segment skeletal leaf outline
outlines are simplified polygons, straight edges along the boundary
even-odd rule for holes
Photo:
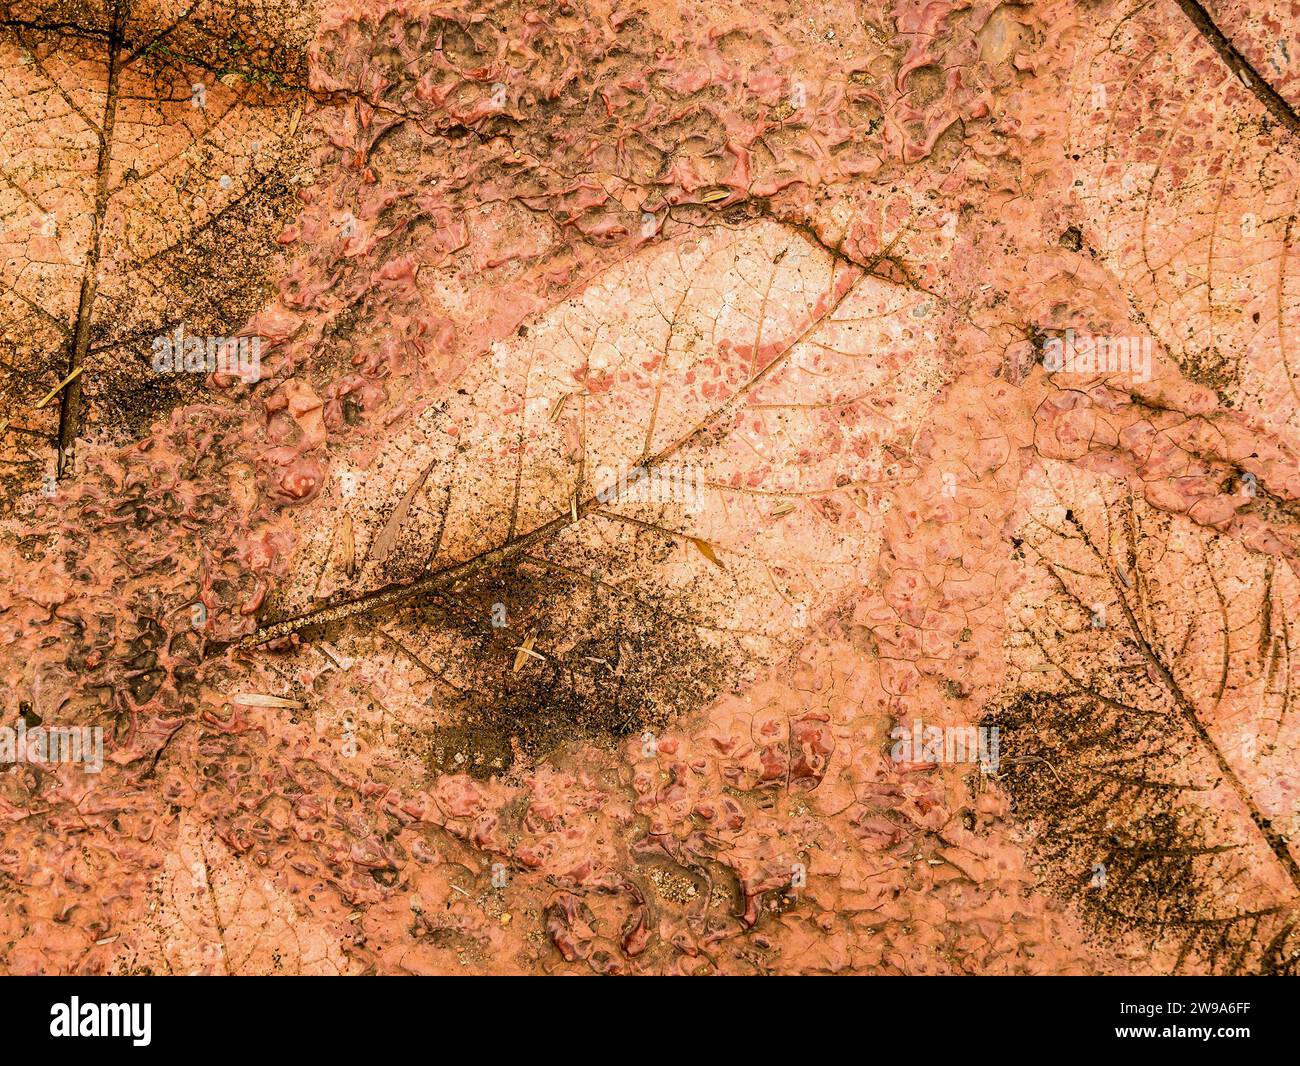
[[[1119,4],[1104,17],[1091,47],[1084,47],[1072,72],[1070,156],[1076,161],[1071,211],[1084,225],[1086,239],[1116,278],[1146,326],[1192,380],[1204,384],[1271,427],[1293,431],[1300,420],[1300,362],[1297,358],[1297,284],[1293,265],[1300,172],[1300,115],[1270,82],[1280,72],[1242,53],[1247,39],[1235,40],[1239,11],[1207,9],[1193,0]]]
[[[1019,812],[1034,826],[1054,883],[1103,926],[1169,949],[1175,970],[1195,956],[1219,971],[1295,972],[1300,873],[1293,842],[1300,724],[1296,713],[1295,612],[1300,600],[1300,584],[1285,561],[1253,554],[1236,541],[1150,507],[1121,483],[1048,462],[1028,485],[1029,514],[1016,535],[1026,580],[1013,601],[1012,661],[1020,675],[987,722],[1002,729],[1003,779]]]
[[[244,310],[232,285],[209,276],[211,263],[191,259],[196,235],[213,230],[213,241],[251,252],[257,237],[238,233],[250,220],[242,215],[283,177],[281,165],[291,154],[293,44],[301,28],[272,0],[244,6],[206,0],[188,3],[105,0],[96,4],[6,3],[0,10],[0,109],[7,132],[0,142],[0,317],[6,342],[17,351],[13,396],[49,386],[79,368],[50,411],[60,477],[68,469],[84,420],[83,389],[90,389],[106,403],[123,404],[114,393],[163,383],[148,373],[149,340],[187,320],[192,329],[235,328]]]
[[[378,450],[357,494],[322,514],[254,642],[390,607],[528,556],[544,555],[556,566],[620,558],[626,588],[652,577],[695,602],[700,617],[741,616],[756,630],[788,633],[811,605],[868,580],[890,480],[904,475],[906,450],[942,377],[946,317],[929,294],[870,275],[791,228],[764,220],[737,228],[715,226],[645,253],[535,320],[464,376],[451,395]],[[642,470],[653,492],[657,476],[685,468],[697,471],[706,499],[697,503],[620,498],[617,479]],[[651,540],[684,548],[669,567],[632,560],[634,544]],[[357,577],[347,580],[336,541],[348,515]]]

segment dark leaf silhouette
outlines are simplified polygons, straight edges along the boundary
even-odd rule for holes
[[[68,470],[76,437],[94,427],[118,433],[141,427],[183,398],[196,398],[203,379],[156,375],[149,364],[152,338],[181,326],[194,335],[232,336],[265,300],[275,229],[289,210],[303,155],[295,137],[308,16],[281,2],[233,3],[101,1],[97,3],[5,3],[0,11],[0,65],[5,83],[0,144],[0,314],[5,342],[6,445],[26,483],[43,475],[57,445],[59,477]],[[35,400],[67,378],[55,401],[34,412]]]
[[[1025,582],[1013,602],[1015,687],[989,723],[1001,727],[1004,783],[1037,832],[1038,846],[1054,868],[1054,879],[1106,928],[1175,949],[1174,968],[1194,963],[1224,971],[1295,972],[1299,948],[1294,933],[1300,877],[1294,846],[1300,824],[1294,768],[1300,729],[1296,703],[1295,617],[1300,585],[1287,562],[1253,554],[1232,538],[1211,534],[1182,518],[1156,512],[1117,483],[1049,463],[1024,493],[1029,512],[1019,531]]]
[[[865,274],[789,227],[764,221],[735,230],[720,226],[643,253],[523,328],[457,383],[456,393],[377,448],[350,501],[336,483],[334,504],[313,527],[255,642],[423,600],[442,613],[402,619],[389,637],[421,661],[452,664],[438,674],[459,690],[498,692],[541,684],[531,707],[552,692],[549,716],[571,718],[552,673],[583,677],[600,695],[573,693],[573,706],[600,707],[621,731],[700,702],[727,672],[748,661],[769,661],[798,644],[827,612],[870,579],[891,484],[909,475],[903,455],[941,376],[945,315],[928,294]]]

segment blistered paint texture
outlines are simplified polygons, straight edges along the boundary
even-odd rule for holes
[[[1291,258],[1299,186],[1295,6],[1227,3],[524,3],[138,2],[0,4],[0,276],[3,286],[0,651],[4,727],[102,729],[104,766],[21,758],[0,768],[0,968],[11,973],[1293,973],[1299,956],[1300,718],[1295,707],[1300,360]],[[186,338],[257,342],[258,374],[154,364]],[[924,740],[982,738],[984,763]]]

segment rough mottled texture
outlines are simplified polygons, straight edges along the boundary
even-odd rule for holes
[[[185,18],[181,2],[0,3],[2,377],[0,663],[4,721],[103,727],[104,770],[35,762],[0,768],[0,968],[6,972],[429,973],[1291,973],[1300,961],[1300,666],[1290,656],[1300,603],[1300,362],[1290,261],[1298,194],[1297,4],[1155,2],[579,3],[215,0]],[[181,322],[194,334],[261,337],[261,380],[155,374],[149,345]],[[998,766],[898,756],[890,731],[914,723],[999,730]],[[1066,337],[1118,337],[1150,367],[1050,363]],[[33,405],[75,368],[82,373],[40,410]],[[610,493],[633,467],[644,483]]]

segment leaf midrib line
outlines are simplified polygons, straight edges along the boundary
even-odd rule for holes
[[[467,577],[504,564],[573,523],[572,514],[565,513],[494,548],[411,581],[398,582],[345,601],[311,610],[261,626],[256,631],[233,643],[246,647],[264,644],[308,628],[337,622],[397,605],[430,591],[439,590]],[[867,273],[857,266],[850,266],[859,276],[773,358],[702,420],[652,456],[644,458],[640,465],[653,469],[678,452],[691,440],[726,418],[765,380],[784,364],[790,352],[820,327],[844,302]],[[575,505],[579,521],[602,506],[600,492],[595,492]],[[827,291],[833,295],[837,284],[840,261],[832,259]],[[229,643],[212,645],[210,654],[223,650]]]
[[[1293,134],[1300,135],[1300,117],[1292,106],[1269,82],[1265,80],[1225,33],[1217,26],[1208,12],[1197,0],[1176,0],[1178,6],[1229,68],[1274,117]]]
[[[1071,513],[1066,518],[1078,532],[1084,543],[1099,561],[1140,651],[1160,679],[1189,725],[1213,758],[1220,772],[1235,792],[1296,889],[1300,892],[1300,865],[1290,851],[1285,841],[1259,809],[1253,798],[1201,721],[1195,708],[1167,667],[1151,646],[1139,624],[1122,590],[1114,579],[1103,555],[1096,546],[1078,518]]]
[[[121,5],[114,4],[113,19],[108,45],[107,78],[104,116],[97,133],[99,142],[91,238],[82,277],[77,315],[66,370],[70,375],[82,366],[89,350],[102,244],[102,228],[110,192],[109,185],[114,128],[118,99],[119,58],[121,47]],[[56,476],[62,478],[73,462],[72,447],[80,428],[83,375],[78,375],[61,393],[57,443],[58,451]]]

